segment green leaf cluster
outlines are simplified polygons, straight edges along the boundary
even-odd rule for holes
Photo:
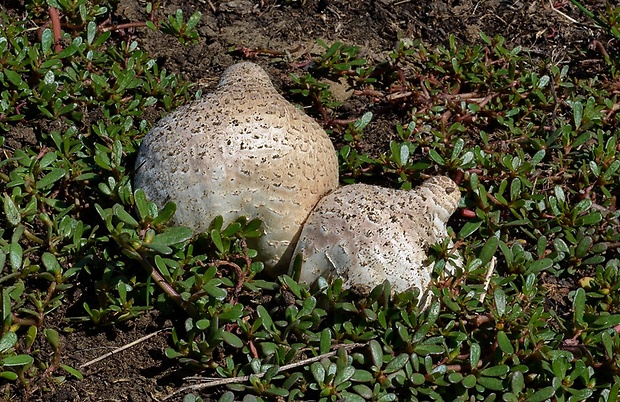
[[[0,382],[6,396],[40,378],[57,382],[82,375],[64,362],[60,330],[74,327],[115,325],[155,309],[172,317],[174,326],[166,356],[181,365],[224,378],[243,378],[204,395],[208,399],[356,401],[429,400],[616,400],[620,389],[620,268],[617,198],[619,177],[616,59],[599,77],[583,78],[549,60],[531,58],[526,49],[510,48],[502,37],[481,36],[480,43],[463,47],[453,36],[444,46],[430,50],[418,40],[401,40],[382,63],[367,60],[356,45],[318,43],[324,50],[313,59],[304,75],[293,75],[292,97],[316,107],[337,145],[343,183],[362,181],[409,189],[430,175],[446,174],[459,179],[466,214],[452,218],[450,236],[465,260],[463,269],[448,279],[439,274],[451,257],[449,240],[431,247],[429,261],[436,265],[427,309],[422,309],[418,290],[392,296],[389,283],[380,284],[365,298],[342,288],[342,281],[322,278],[309,287],[290,277],[266,278],[255,244],[263,230],[260,221],[241,218],[232,223],[216,217],[205,234],[174,226],[175,204],[157,205],[131,185],[131,172],[141,136],[149,129],[145,108],[159,115],[194,97],[188,85],[163,69],[136,44],[100,27],[111,4],[63,0],[33,1],[26,6],[33,15],[44,15],[49,5],[57,6],[76,29],[63,32],[63,50],[56,51],[52,30],[42,29],[40,41],[27,34],[31,23],[2,15],[0,46],[0,143],[4,157],[0,162],[0,283],[2,302],[0,333]],[[342,116],[342,104],[335,101],[325,78],[345,81],[365,105],[357,116]],[[179,10],[160,26],[186,44],[198,40],[199,13],[186,20]],[[37,118],[35,145],[10,146],[3,134]],[[71,317],[64,316],[69,292],[79,287],[85,294]],[[386,130],[386,115],[398,121]],[[614,9],[607,21],[611,28],[617,15]],[[377,149],[368,150],[369,139],[377,140]],[[55,311],[63,321],[50,323]],[[372,131],[383,122],[381,135]],[[202,400],[191,394],[185,400]]]

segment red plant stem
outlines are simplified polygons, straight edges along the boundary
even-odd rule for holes
[[[55,46],[55,52],[59,52],[62,51],[62,45],[60,41],[62,35],[60,18],[58,10],[54,7],[50,7],[48,10],[51,22],[53,35]]]
[[[280,56],[285,55],[285,52],[279,51],[263,48],[251,48],[243,46],[239,46],[235,49],[244,54],[245,57],[253,57],[260,54],[265,55],[272,56]]]
[[[458,170],[455,175],[454,174],[453,180],[456,184],[460,185],[464,177],[464,173],[462,170]]]
[[[151,276],[155,282],[168,296],[175,303],[191,317],[195,319],[199,318],[199,311],[189,301],[185,301],[150,262],[148,258],[144,252],[138,251],[141,258],[140,262],[141,262],[143,266]]]
[[[473,210],[466,208],[465,208],[461,210],[461,216],[464,218],[475,218],[476,216],[475,210],[474,212]]]
[[[597,40],[594,40],[592,43],[596,48],[603,56],[605,60],[609,60],[610,58],[609,54],[601,42]]]
[[[24,326],[34,326],[38,327],[41,325],[42,319],[22,318],[18,317],[15,313],[11,313],[11,318],[13,323],[18,324]]]
[[[334,119],[329,121],[330,125],[347,125],[353,123],[354,123],[358,120],[354,118],[350,119]]]
[[[355,90],[353,94],[357,96],[361,95],[366,96],[371,96],[379,98],[383,98],[385,95],[381,92],[377,90],[366,89],[364,90]]]
[[[218,267],[223,266],[227,266],[233,269],[237,276],[237,282],[234,289],[234,295],[236,296],[240,291],[243,285],[245,278],[245,274],[239,265],[231,261],[222,260],[218,260],[213,263],[213,265]],[[249,268],[251,263],[248,263],[248,270]],[[249,259],[249,256],[247,261],[246,259],[246,264]]]

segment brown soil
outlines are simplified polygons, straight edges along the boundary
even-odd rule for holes
[[[170,71],[178,72],[191,81],[212,85],[226,67],[239,60],[251,59],[265,67],[278,87],[287,86],[292,65],[307,60],[309,54],[320,52],[315,40],[320,37],[327,43],[339,42],[361,46],[365,58],[382,61],[400,38],[420,38],[430,47],[447,44],[449,35],[454,34],[459,44],[478,43],[480,29],[490,36],[498,34],[506,37],[506,47],[520,46],[529,51],[533,58],[548,59],[570,63],[571,53],[592,51],[592,60],[600,60],[600,56],[588,48],[603,33],[595,27],[566,0],[554,1],[555,11],[548,0],[513,1],[483,0],[396,1],[392,0],[321,0],[294,1],[256,0],[171,0],[166,3],[164,11],[169,14],[181,7],[187,17],[197,10],[203,15],[199,28],[201,39],[198,45],[182,46],[175,38],[145,29],[127,32],[129,39],[137,39],[142,47]],[[163,355],[169,339],[169,332],[162,331],[146,341],[94,364],[83,370],[86,379],[80,381],[69,379],[60,386],[45,385],[46,391],[38,391],[31,400],[50,401],[144,401],[159,400],[181,384],[179,367]],[[77,368],[88,361],[167,326],[163,320],[154,315],[148,315],[104,332],[80,329],[76,332],[62,335],[63,353],[61,362]],[[369,126],[366,148],[382,147],[393,133],[395,121],[383,117]],[[113,18],[113,23],[144,21],[148,17],[141,2],[133,0],[121,0]],[[349,99],[339,111],[342,119],[356,118],[363,113],[365,106],[359,100]],[[9,146],[28,145],[33,135],[25,127],[18,126],[8,136]],[[584,0],[585,5],[596,12],[605,8],[597,0]],[[585,72],[595,70],[597,61],[588,66],[578,66]],[[573,24],[563,13],[581,22]],[[285,60],[281,52],[290,52],[290,59]]]
[[[55,389],[40,393],[34,400],[66,402],[71,401],[158,401],[161,396],[174,390],[174,385],[180,382],[175,380],[170,361],[164,355],[170,333],[170,323],[159,319],[155,314],[148,314],[126,324],[105,330],[83,330],[63,335],[62,341],[64,358],[62,362],[76,368],[116,349],[148,335],[153,336],[126,350],[80,369],[84,376],[83,380],[70,380]]]

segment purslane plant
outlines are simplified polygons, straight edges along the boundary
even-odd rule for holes
[[[368,181],[406,189],[439,172],[461,180],[463,216],[452,219],[453,239],[466,260],[464,273],[433,283],[434,301],[426,311],[419,310],[416,292],[404,292],[391,299],[389,283],[377,287],[365,299],[341,288],[341,281],[320,280],[312,286],[300,285],[287,275],[274,279],[261,276],[262,266],[244,240],[260,235],[260,222],[241,219],[226,227],[217,218],[206,233],[194,235],[186,229],[166,226],[175,209],[171,203],[160,209],[131,187],[131,168],[140,137],[150,128],[142,112],[150,108],[161,114],[194,96],[186,85],[139,49],[137,41],[125,41],[97,27],[108,5],[58,1],[54,3],[78,29],[63,33],[63,48],[57,52],[53,29],[43,29],[40,42],[27,35],[28,23],[3,15],[0,42],[1,73],[0,128],[3,134],[24,123],[35,132],[35,144],[13,144],[1,135],[3,158],[0,162],[0,286],[2,290],[2,322],[0,338],[0,382],[20,385],[26,394],[43,372],[63,372],[79,378],[80,373],[64,363],[58,333],[48,318],[66,306],[66,292],[78,285],[86,286],[82,312],[63,319],[67,326],[75,322],[114,325],[154,309],[178,311],[166,356],[176,362],[224,378],[242,378],[205,395],[225,401],[247,395],[254,400],[287,399],[374,401],[446,399],[561,400],[617,400],[620,387],[620,316],[617,195],[620,163],[617,154],[618,117],[611,73],[587,81],[571,75],[570,69],[544,61],[533,65],[525,49],[509,48],[503,38],[482,36],[478,45],[458,46],[453,37],[445,46],[431,51],[419,41],[401,40],[385,61],[376,65],[359,56],[359,48],[340,43],[328,44],[304,73],[295,70],[290,95],[298,101],[315,105],[338,145],[343,182]],[[358,116],[342,116],[323,77],[342,77],[368,105]],[[387,111],[397,118],[392,135],[371,152],[364,148],[366,138]],[[200,19],[195,14],[186,21],[179,12],[162,23],[162,27],[190,43]],[[447,261],[446,243],[431,247],[431,259],[439,270]],[[53,130],[32,124],[34,119],[63,122]],[[33,1],[28,10],[45,16],[46,5]],[[46,345],[47,361],[34,345]],[[4,387],[7,398],[19,388]],[[51,379],[65,382],[64,374]]]

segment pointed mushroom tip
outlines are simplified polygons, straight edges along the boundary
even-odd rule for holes
[[[218,84],[219,88],[232,85],[246,86],[251,85],[259,85],[272,87],[271,79],[264,69],[260,66],[252,62],[241,62],[229,66],[223,73]]]
[[[457,184],[450,178],[446,176],[433,176],[420,185],[419,189],[426,188],[432,195],[435,205],[441,209],[446,209],[450,215],[455,211],[460,201],[461,193]]]

